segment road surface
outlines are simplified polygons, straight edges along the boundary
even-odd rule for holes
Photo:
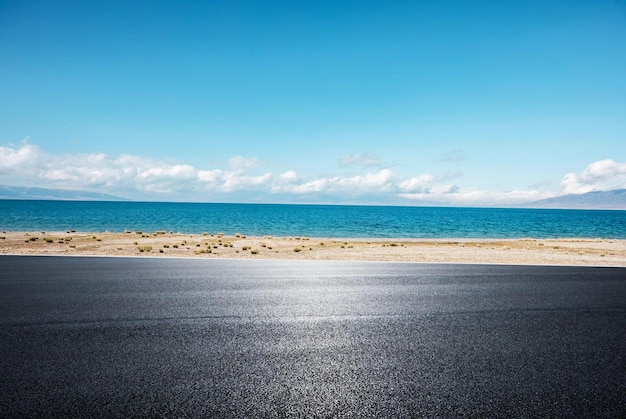
[[[0,265],[0,417],[74,416],[281,417],[435,417],[624,416],[626,409],[626,268],[544,267],[347,262],[41,257],[1,256]]]

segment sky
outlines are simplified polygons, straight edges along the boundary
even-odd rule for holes
[[[403,205],[509,205],[572,193],[626,188],[626,0],[562,1],[160,1],[0,1],[0,185],[79,190],[106,193],[134,200],[213,202],[256,202]]]

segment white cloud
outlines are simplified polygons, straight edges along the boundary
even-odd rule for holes
[[[429,191],[433,184],[435,180],[434,175],[430,174],[424,174],[399,182],[399,188],[404,192],[416,192],[420,193]]]
[[[619,163],[609,159],[605,159],[591,163],[578,175],[574,173],[569,173],[564,176],[561,182],[562,190],[564,194],[579,194],[594,191],[599,191],[608,190],[626,187],[626,163]]]
[[[269,201],[273,196],[285,200],[313,202],[320,197],[331,197],[334,201],[395,202],[420,200],[447,205],[508,205],[536,200],[556,195],[540,187],[529,190],[487,191],[448,182],[461,174],[445,173],[439,177],[427,172],[408,177],[397,174],[388,168],[351,176],[330,176],[310,177],[290,169],[276,174],[264,170],[264,163],[253,157],[236,156],[224,162],[223,167],[203,168],[199,169],[191,165],[130,155],[110,156],[102,153],[80,154],[50,154],[25,140],[17,145],[0,146],[0,184],[95,191],[117,195],[133,199],[200,200],[215,198],[245,197],[247,192],[264,193]],[[562,180],[562,193],[578,193],[626,186],[626,164],[607,159],[591,163],[580,174],[568,173]]]
[[[387,191],[391,190],[393,186],[392,182],[393,178],[393,174],[391,170],[387,169],[383,169],[376,173],[368,173],[364,176],[355,176],[346,178],[340,177],[335,177],[335,185],[340,189],[354,189],[362,191],[370,191],[374,189],[378,191]]]
[[[139,178],[143,179],[156,178],[184,178],[189,179],[195,176],[196,172],[194,168],[189,165],[174,165],[172,166],[167,166],[153,167],[139,173]]]
[[[198,179],[200,182],[211,183],[216,183],[221,179],[222,175],[222,171],[218,169],[213,169],[215,170],[200,170],[198,173]]]
[[[31,170],[33,164],[37,163],[41,158],[43,154],[37,146],[28,143],[28,139],[21,142],[19,148],[9,146],[9,147],[0,146],[0,174],[15,171],[20,171],[22,172]]]
[[[95,190],[124,194],[136,191],[172,191],[185,186],[183,184],[196,176],[196,171],[191,165],[171,164],[156,160],[137,156],[123,155],[116,158],[112,158],[102,153],[53,155],[43,151],[36,146],[24,141],[18,146],[0,147],[0,179],[1,183],[57,188]]]
[[[293,183],[298,181],[299,177],[297,173],[298,172],[291,170],[288,171],[280,174],[279,176],[279,180],[286,183]]]
[[[278,177],[274,178],[270,188],[271,193],[293,192],[294,187],[302,183],[302,178],[296,171],[292,170],[287,171],[279,174]]]
[[[319,192],[327,188],[328,183],[328,179],[323,178],[312,181],[307,182],[287,188],[282,189],[287,192],[293,192],[301,194],[311,193],[315,192]]]
[[[240,190],[255,189],[267,183],[272,176],[271,172],[256,176],[245,173],[240,167],[235,171],[231,170],[227,171],[223,171],[218,169],[208,170],[199,170],[197,176],[198,181],[205,184],[205,190],[212,190],[220,192],[232,192]]]
[[[401,197],[410,200],[420,200],[439,203],[446,205],[475,206],[498,205],[511,205],[524,203],[537,200],[548,197],[550,195],[536,191],[513,190],[511,191],[495,191],[473,190],[464,191],[456,185],[452,185],[448,189],[424,193],[404,193],[400,194]]]
[[[267,173],[257,176],[245,175],[235,172],[225,172],[222,177],[223,182],[218,188],[223,192],[231,192],[241,190],[259,189],[257,187],[267,183],[271,177],[271,173]]]
[[[395,191],[394,176],[391,170],[387,169],[383,169],[375,173],[368,173],[364,176],[359,175],[350,177],[337,176],[320,178],[308,181],[302,180],[301,183],[293,183],[286,185],[276,187],[275,192],[291,192],[300,194],[315,193],[340,193],[353,196],[356,195],[375,192],[380,193],[391,192]]]

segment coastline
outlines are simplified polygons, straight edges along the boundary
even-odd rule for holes
[[[610,239],[540,239],[532,238],[510,239],[396,239],[280,237],[273,236],[253,237],[240,234],[229,236],[218,233],[188,234],[160,231],[154,232],[128,231],[123,233],[66,231],[60,232],[5,231],[0,234],[0,255],[97,256],[257,259],[384,261],[397,262],[525,265],[606,266],[626,267],[626,240]]]

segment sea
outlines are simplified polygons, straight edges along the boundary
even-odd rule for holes
[[[229,235],[312,237],[361,238],[404,238],[427,239],[458,238],[477,239],[554,238],[589,238],[626,239],[626,211],[612,210],[527,209],[507,208],[425,207],[385,206],[263,204],[138,202],[27,200],[0,200],[0,231],[45,231],[116,232],[133,231],[152,232],[162,230],[180,233],[222,233]]]

